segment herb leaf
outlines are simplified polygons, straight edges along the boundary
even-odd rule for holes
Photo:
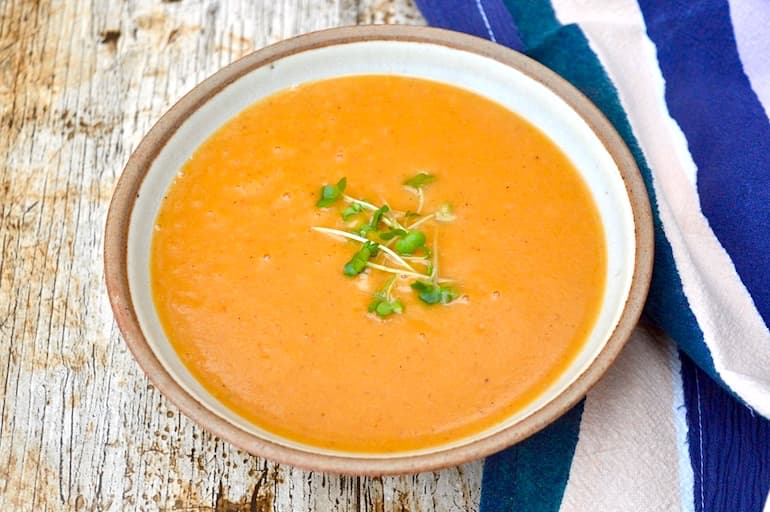
[[[411,286],[418,294],[419,299],[425,303],[430,305],[441,304],[447,304],[453,301],[459,296],[456,290],[448,286],[442,286],[431,282],[419,281],[415,281]]]
[[[396,242],[395,247],[396,252],[400,254],[413,254],[418,249],[425,246],[426,236],[422,231],[416,230],[411,230],[404,235]]]
[[[383,215],[383,214],[389,211],[389,207],[387,205],[383,205],[383,206],[376,210],[372,216],[370,223],[371,227],[376,231]]]
[[[368,307],[368,312],[377,314],[379,317],[384,318],[394,313],[402,313],[404,309],[403,305],[399,300],[392,297],[391,292],[396,279],[393,275],[379,291],[374,294],[372,301]]]
[[[374,231],[374,228],[368,223],[362,223],[361,225],[356,228],[355,229],[356,234],[357,234],[362,237],[366,237],[370,231]]]
[[[407,234],[407,231],[406,231],[402,229],[394,229],[389,231],[382,233],[379,235],[382,240],[390,240],[398,236],[403,236]]]
[[[403,184],[413,188],[418,189],[434,181],[436,176],[422,172],[421,172],[413,177],[404,181]]]
[[[378,317],[384,318],[394,313],[401,314],[404,310],[403,304],[397,299],[390,301],[386,299],[375,297],[368,307],[368,311],[371,313],[375,313]]]
[[[349,262],[347,262],[343,268],[343,273],[348,276],[355,276],[361,273],[366,268],[366,264],[372,257],[376,255],[379,244],[375,242],[368,241],[362,245],[358,252],[356,252]]]
[[[366,237],[370,231],[378,231],[380,223],[384,214],[389,211],[389,207],[386,205],[384,205],[376,210],[375,210],[369,223],[365,223],[356,228],[356,232],[361,236]]]
[[[353,203],[343,210],[341,215],[344,221],[348,220],[355,215],[363,211],[363,207],[357,203]]]
[[[321,189],[321,197],[316,204],[317,207],[328,207],[339,199],[343,194],[346,187],[346,177],[342,177],[335,185],[324,185]]]

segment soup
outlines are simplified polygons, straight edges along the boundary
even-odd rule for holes
[[[230,120],[199,147],[169,187],[158,214],[150,255],[154,303],[167,337],[188,369],[215,398],[255,425],[290,440],[329,449],[368,453],[390,453],[438,446],[487,430],[530,403],[556,381],[584,344],[600,309],[606,278],[606,247],[599,215],[587,186],[561,151],[540,130],[498,104],[464,90],[431,81],[394,76],[352,76],[304,84],[263,99]]]

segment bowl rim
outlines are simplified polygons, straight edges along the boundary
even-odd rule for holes
[[[218,437],[252,454],[306,469],[353,475],[403,474],[434,470],[476,460],[505,448],[534,434],[555,420],[580,401],[605,372],[620,352],[640,317],[651,279],[653,251],[653,232],[650,205],[645,185],[632,155],[622,139],[599,109],[571,84],[541,64],[513,50],[474,36],[432,27],[370,25],[332,28],[290,38],[254,52],[221,69],[196,86],[168,110],[145,136],[130,157],[115,188],[106,220],[104,246],[104,270],[108,296],[119,329],[125,342],[143,371],[160,392],[196,423]],[[520,421],[488,436],[457,446],[446,448],[439,447],[427,453],[384,458],[316,453],[275,443],[240,428],[211,411],[175,381],[156,356],[140,328],[129,287],[127,267],[128,230],[136,198],[146,175],[163,147],[189,116],[228,85],[253,70],[290,55],[317,48],[367,41],[398,41],[439,45],[489,58],[516,69],[557,94],[585,121],[604,146],[619,170],[626,189],[632,212],[636,243],[632,281],[621,315],[609,338],[593,361],[569,386],[540,408]]]

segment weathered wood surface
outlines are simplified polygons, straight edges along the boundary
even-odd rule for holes
[[[414,477],[354,478],[307,472],[246,455],[201,430],[184,417],[152,387],[132,359],[116,330],[104,289],[102,271],[102,232],[110,195],[124,163],[145,132],[173,102],[213,71],[257,48],[295,34],[338,25],[375,22],[423,23],[409,0],[72,0],[0,0],[0,317],[0,510],[474,510],[479,507],[480,463]]]

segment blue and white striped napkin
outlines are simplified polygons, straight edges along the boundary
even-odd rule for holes
[[[560,74],[584,93],[605,113],[629,146],[644,176],[655,214],[655,271],[645,315],[666,334],[639,328],[621,357],[581,405],[540,434],[486,460],[482,491],[482,511],[626,510],[770,511],[770,214],[770,0],[418,0],[418,4],[430,24],[478,35],[521,51]]]

